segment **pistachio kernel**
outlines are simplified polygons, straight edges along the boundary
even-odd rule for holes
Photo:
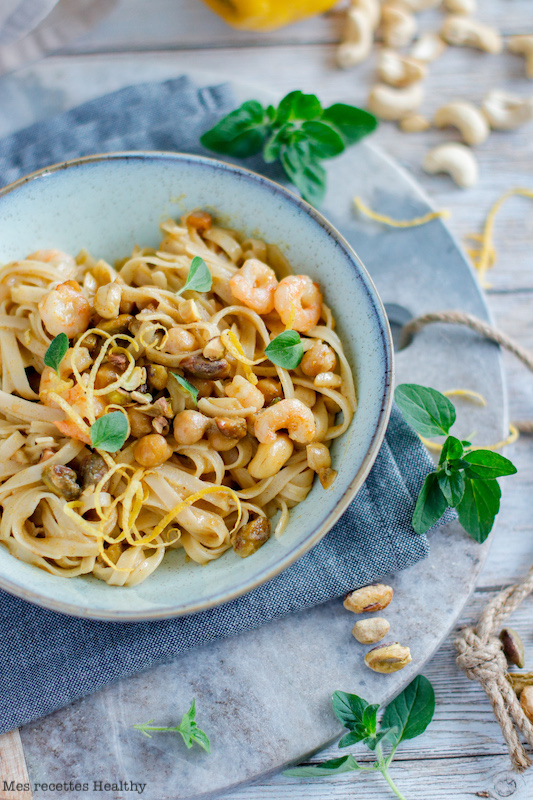
[[[510,673],[506,676],[516,694],[520,697],[523,690],[529,686],[533,686],[533,672],[525,672],[519,673],[513,672],[515,673]]]
[[[520,697],[520,704],[523,711],[528,720],[533,723],[533,686],[526,686],[522,691]]]
[[[384,617],[374,617],[358,621],[353,625],[352,633],[356,640],[363,644],[371,644],[380,641],[386,636],[390,629],[390,623]]]
[[[521,638],[515,630],[508,628],[504,628],[500,633],[500,639],[502,643],[503,651],[509,663],[515,665],[520,668],[523,668],[525,664],[525,659],[524,646]]]
[[[372,584],[355,590],[347,594],[344,600],[344,608],[355,613],[368,613],[383,610],[391,602],[393,595],[393,591],[392,587],[382,584]]]
[[[383,644],[370,650],[366,655],[364,660],[366,665],[375,672],[383,674],[389,674],[402,669],[409,664],[412,660],[409,648],[401,645],[397,642]]]

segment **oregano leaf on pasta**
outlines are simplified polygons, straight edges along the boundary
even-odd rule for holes
[[[202,258],[195,256],[192,260],[186,282],[182,288],[176,293],[179,295],[186,291],[190,290],[200,292],[206,292],[211,290],[212,284],[212,276],[205,262]]]
[[[198,389],[191,384],[183,377],[171,371],[171,374],[176,380],[182,389],[183,389],[191,395],[196,405],[197,403]]]
[[[95,421],[90,430],[92,447],[109,452],[117,452],[122,448],[128,435],[128,421],[125,415],[120,411],[114,411],[104,415]]]
[[[44,364],[53,369],[59,374],[59,366],[69,348],[69,340],[66,334],[63,332],[57,335],[52,341],[49,346],[44,357]]]
[[[273,364],[286,369],[295,369],[300,363],[303,357],[304,351],[300,336],[297,331],[292,330],[288,330],[283,332],[273,339],[265,349],[265,354]]]

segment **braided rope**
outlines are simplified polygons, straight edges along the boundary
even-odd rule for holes
[[[514,769],[520,772],[530,767],[532,763],[519,738],[519,731],[529,745],[533,747],[533,725],[526,716],[513,689],[506,676],[507,664],[500,639],[495,635],[502,624],[533,590],[533,565],[524,580],[503,590],[490,601],[482,613],[476,625],[466,627],[460,631],[455,643],[458,654],[457,662],[469,679],[480,683],[490,701],[506,742]],[[533,355],[506,335],[487,323],[467,313],[456,311],[443,311],[424,315],[411,321],[403,327],[400,347],[404,347],[412,341],[413,337],[427,325],[433,323],[446,323],[466,326],[511,352],[521,360],[529,370],[533,372]],[[515,422],[517,429],[525,433],[533,433],[533,421]]]

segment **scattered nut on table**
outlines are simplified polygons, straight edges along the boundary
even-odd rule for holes
[[[366,665],[375,672],[383,674],[389,674],[402,669],[412,661],[410,649],[396,642],[384,644],[370,650],[366,655],[364,660]]]
[[[412,13],[400,2],[394,2],[394,0],[389,0],[383,4],[381,12],[381,33],[384,43],[390,47],[402,47],[407,45],[411,42],[415,35],[418,27],[418,23]]]
[[[490,124],[491,128],[498,130],[510,130],[515,129],[533,119],[533,98],[525,98],[500,90],[491,90],[485,96],[482,102],[482,109]]]
[[[445,19],[444,23],[441,30],[441,35],[448,44],[459,46],[467,46],[482,50],[493,54],[497,54],[501,53],[503,45],[501,36],[498,30],[469,17],[462,15],[451,15]]]
[[[533,672],[524,672],[520,673],[512,672],[507,675],[507,678],[518,697],[520,697],[523,690],[529,686],[533,687]]]
[[[520,697],[520,704],[525,714],[529,721],[533,723],[533,686],[527,686],[522,690]]]
[[[511,36],[508,42],[508,49],[515,54],[522,55],[526,61],[526,74],[528,78],[533,79],[533,34]]]
[[[423,62],[428,63],[432,62],[439,58],[446,50],[447,46],[446,42],[442,39],[438,33],[428,32],[421,35],[412,46],[410,53],[411,57]]]
[[[368,101],[368,109],[377,116],[386,120],[399,120],[411,114],[418,109],[423,100],[424,93],[420,82],[418,82],[403,88],[395,88],[383,83],[379,83],[373,86],[370,93]]]
[[[515,630],[508,628],[504,628],[500,633],[500,638],[503,650],[508,662],[515,665],[520,668],[524,668],[525,662],[524,646],[520,636]]]
[[[355,590],[346,595],[344,602],[344,608],[355,613],[366,613],[383,610],[391,602],[393,595],[393,588],[384,584],[372,584]]]
[[[413,133],[422,132],[431,129],[431,123],[428,118],[421,114],[412,114],[399,120],[399,126],[402,131],[409,133]]]
[[[380,54],[378,60],[378,75],[383,82],[395,87],[402,88],[425,78],[427,73],[427,66],[422,62],[409,56],[406,56],[389,49],[383,49]]]
[[[469,145],[478,145],[484,142],[488,137],[490,132],[490,128],[486,118],[482,111],[472,103],[467,101],[453,101],[439,108],[435,114],[434,119],[435,126],[439,128],[450,126],[456,127],[459,131],[464,142]]]
[[[350,7],[347,13],[343,35],[343,39],[337,49],[336,56],[337,63],[340,68],[345,69],[360,63],[366,59],[370,54],[373,45],[374,31],[372,22],[367,13],[361,9],[356,7]]]
[[[478,182],[479,174],[477,161],[471,150],[463,144],[456,142],[450,142],[435,147],[426,154],[423,164],[424,170],[430,174],[442,172],[449,174],[458,186],[462,188],[468,188],[473,186]]]
[[[357,621],[353,626],[352,633],[356,640],[363,644],[372,644],[381,640],[386,636],[390,629],[390,624],[387,619],[380,617],[373,617],[371,618]]]

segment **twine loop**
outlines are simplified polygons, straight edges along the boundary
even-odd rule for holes
[[[523,581],[502,591],[488,603],[475,626],[465,627],[459,634],[455,642],[458,664],[470,680],[479,682],[489,698],[507,745],[513,767],[520,772],[531,766],[531,761],[519,737],[520,732],[529,745],[533,747],[533,724],[526,716],[520,704],[518,697],[507,678],[507,663],[498,634],[499,628],[533,590],[533,565]],[[465,326],[512,352],[533,373],[533,355],[505,334],[484,321],[464,312],[452,310],[430,313],[412,320],[403,328],[400,347],[407,345],[418,332],[430,323],[445,323]],[[533,433],[533,422],[516,423],[517,428],[523,432]]]

